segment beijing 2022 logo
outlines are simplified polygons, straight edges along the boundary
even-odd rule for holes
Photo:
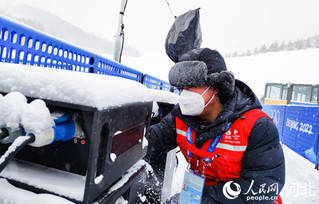
[[[223,193],[225,197],[232,200],[237,198],[241,192],[241,188],[239,184],[232,181],[229,181],[225,183],[223,187]],[[237,190],[233,190],[231,187],[231,184],[233,184],[233,185],[236,189]]]

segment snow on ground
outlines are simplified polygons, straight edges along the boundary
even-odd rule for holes
[[[317,75],[312,73],[318,73],[319,61],[319,49],[305,49],[307,50],[287,51],[260,54],[247,57],[241,57],[227,58],[225,59],[228,69],[234,73],[235,77],[247,83],[253,90],[260,99],[264,94],[265,83],[269,82],[286,83],[290,82],[293,83],[319,84],[319,77]]]
[[[292,204],[298,204],[302,203],[309,204],[315,204],[319,203],[319,171],[314,169],[315,165],[293,151],[286,146],[284,144],[283,147],[285,156],[286,166],[286,183],[281,193],[281,198],[282,196],[283,203]]]
[[[124,104],[145,101],[155,101],[166,102],[174,104],[177,102],[177,95],[170,92],[159,91],[146,88],[143,84],[130,80],[122,78],[110,76],[55,69],[34,67],[29,66],[5,63],[0,63],[0,92],[11,92],[15,91],[20,92],[26,96],[31,96],[37,98],[45,99],[95,107],[100,110],[113,106],[119,106]]]
[[[283,147],[286,165],[286,182],[284,188],[280,194],[284,204],[298,204],[302,203],[309,204],[315,204],[319,203],[319,171],[314,169],[314,164],[313,164],[284,145]],[[181,191],[184,174],[184,172],[187,166],[187,163],[182,154],[178,152],[179,165],[175,173],[173,182],[172,195],[180,192]]]

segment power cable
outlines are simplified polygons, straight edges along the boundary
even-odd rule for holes
[[[0,172],[2,172],[2,171],[14,157],[16,154],[26,146],[31,143],[35,141],[35,136],[32,134],[25,136],[20,136],[12,143],[8,149],[0,158]]]
[[[124,35],[124,23],[122,23],[121,28],[120,36],[122,37],[121,44],[121,46],[119,58],[119,63],[121,63],[121,59],[124,47],[124,38],[125,40]],[[123,11],[121,14],[124,16],[124,15],[128,1],[129,0],[126,0],[125,3]]]
[[[170,11],[171,14],[175,19],[176,17],[173,12],[168,1],[166,0],[165,0],[166,4],[167,4],[168,8]]]

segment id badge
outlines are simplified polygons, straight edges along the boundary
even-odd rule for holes
[[[204,186],[205,178],[202,177],[193,173],[191,170],[186,170],[184,175],[184,179],[181,193],[180,194],[180,204],[200,204]]]

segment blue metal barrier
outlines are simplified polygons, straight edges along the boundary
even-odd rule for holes
[[[264,105],[263,107],[263,111],[267,113],[273,120],[273,121],[277,127],[279,133],[280,139],[281,140],[283,139],[281,138],[283,130],[285,117],[286,109],[287,106],[283,105]]]
[[[0,17],[0,61],[3,62],[21,64],[34,65],[53,68],[70,70],[75,71],[92,73],[110,75],[125,78],[136,81],[141,82],[143,74],[140,72],[94,54],[61,41],[26,27],[7,20]]]
[[[288,104],[292,105],[301,106],[318,106],[318,104],[316,103],[312,103],[298,102],[292,101]]]
[[[147,86],[146,87],[154,89],[164,90],[169,91],[171,91],[172,87],[170,84],[164,81],[158,79],[150,75],[146,74],[144,74],[143,79],[143,84]]]
[[[272,105],[264,105],[263,110],[272,118],[278,129],[281,139],[282,143],[286,145],[291,149],[297,153],[310,161],[315,164],[319,164],[319,107],[309,106],[296,106],[290,105],[286,106]]]

